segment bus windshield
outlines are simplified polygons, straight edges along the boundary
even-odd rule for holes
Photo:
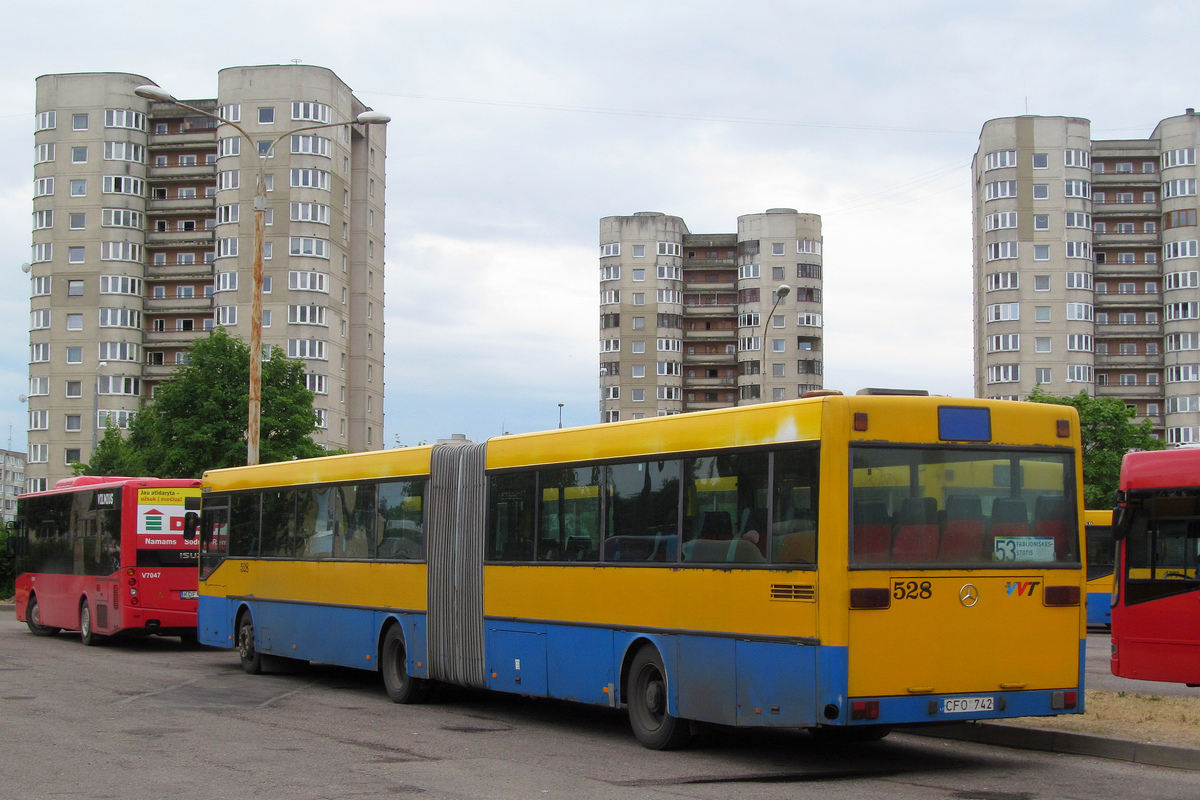
[[[1126,542],[1127,603],[1134,603],[1200,589],[1200,517],[1196,513],[1197,496],[1192,495],[1152,497],[1146,500],[1143,507],[1134,511]]]
[[[1019,567],[1033,563],[1079,565],[1079,533],[1072,454],[951,447],[913,448],[873,446],[852,447],[851,564],[861,566],[884,564],[924,565],[943,564],[980,564]]]

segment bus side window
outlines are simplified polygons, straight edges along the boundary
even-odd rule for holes
[[[356,519],[350,523],[350,528],[356,528],[361,520],[364,526],[368,518],[378,516],[377,542],[374,549],[374,557],[380,559],[419,559],[424,557],[423,498],[426,481],[391,481],[379,484],[377,500],[372,492],[369,497],[365,487],[360,488]],[[367,508],[373,502],[375,507]]]

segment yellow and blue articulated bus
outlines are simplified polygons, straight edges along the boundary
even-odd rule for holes
[[[1074,409],[1054,405],[904,396],[823,397],[491,439],[211,471],[203,477],[199,633],[202,643],[237,649],[244,669],[253,673],[280,657],[378,670],[393,701],[416,702],[437,682],[627,708],[635,735],[647,747],[665,749],[685,745],[691,720],[735,726],[804,727],[829,738],[872,739],[899,725],[1082,712],[1084,633],[1080,434]]]
[[[1084,514],[1085,528],[1087,575],[1088,579],[1086,600],[1087,612],[1087,622],[1089,626],[1111,626],[1111,606],[1114,576],[1115,544],[1112,529],[1113,512],[1109,510],[1086,510]]]

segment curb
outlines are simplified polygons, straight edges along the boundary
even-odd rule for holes
[[[1008,747],[1104,758],[1140,764],[1196,771],[1200,771],[1200,748],[1152,743],[1086,734],[1070,731],[1060,731],[994,723],[969,721],[958,724],[929,726],[918,729],[901,730],[906,733],[932,737],[975,742]]]

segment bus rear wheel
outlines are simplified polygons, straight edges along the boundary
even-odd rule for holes
[[[99,637],[94,631],[92,621],[89,602],[85,597],[81,602],[80,607],[80,639],[84,646],[92,646],[96,644]]]
[[[40,623],[40,609],[37,602],[36,595],[31,595],[26,610],[26,619],[27,625],[31,633],[36,636],[53,636],[59,633],[61,629],[57,627],[49,626],[45,626]]]
[[[255,647],[254,628],[252,614],[246,610],[239,619],[237,629],[237,640],[240,663],[244,671],[248,674],[259,674],[262,670],[262,656],[257,651]]]
[[[630,724],[636,737],[644,747],[657,750],[669,750],[680,749],[688,744],[691,734],[689,721],[668,714],[668,689],[663,662],[656,648],[648,645],[642,647],[635,656],[631,665],[629,676],[630,690],[628,700]]]
[[[399,625],[392,625],[384,636],[381,648],[380,667],[386,692],[393,703],[410,704],[422,702],[426,698],[428,687],[426,681],[412,676],[407,672],[407,660],[402,631]]]

